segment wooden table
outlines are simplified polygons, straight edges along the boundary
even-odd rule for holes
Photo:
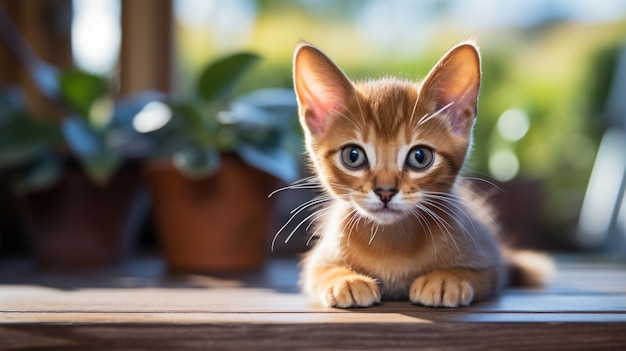
[[[386,302],[374,308],[342,310],[312,305],[297,290],[298,269],[296,259],[272,259],[264,270],[246,274],[215,276],[189,275],[169,276],[158,258],[137,259],[114,269],[74,273],[40,272],[24,261],[0,261],[0,350],[228,350],[261,349],[284,350],[319,349],[368,350],[372,349],[427,350],[497,349],[502,350],[626,350],[626,269],[619,265],[593,264],[561,264],[558,276],[545,290],[510,289],[496,300],[458,309],[433,309],[415,306],[405,302]]]

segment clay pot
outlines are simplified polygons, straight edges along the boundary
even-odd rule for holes
[[[67,170],[61,182],[50,190],[29,193],[20,197],[19,202],[31,247],[38,262],[45,267],[71,269],[89,268],[117,264],[130,255],[135,246],[140,224],[146,211],[145,191],[141,186],[141,172],[136,168],[124,169],[116,174],[106,186],[95,185],[77,166]]]
[[[194,180],[186,178],[169,163],[153,164],[147,167],[146,175],[152,196],[153,215],[160,239],[161,248],[168,265],[172,271],[201,273],[210,272],[223,272],[254,269],[259,268],[265,263],[269,249],[269,240],[273,209],[273,200],[268,198],[268,194],[277,187],[278,181],[272,176],[246,164],[234,155],[222,155],[221,166],[216,174],[206,179]]]

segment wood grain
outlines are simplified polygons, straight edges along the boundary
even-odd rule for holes
[[[626,270],[620,265],[563,265],[555,281],[543,290],[510,289],[496,300],[479,303],[466,308],[434,309],[412,305],[404,301],[386,302],[373,308],[342,310],[313,305],[297,289],[298,268],[295,259],[274,259],[263,271],[217,276],[170,276],[158,259],[139,259],[117,269],[86,272],[40,272],[26,262],[8,262],[0,265],[0,350],[253,350],[334,349],[359,350],[387,349],[402,350],[487,350],[549,350],[626,349]]]

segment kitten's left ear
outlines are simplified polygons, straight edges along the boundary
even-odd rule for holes
[[[448,117],[452,131],[460,135],[467,135],[470,131],[477,113],[477,101],[481,79],[480,56],[477,46],[470,42],[464,42],[451,49],[437,64],[430,72],[422,84],[420,90],[420,96],[424,96],[429,107],[433,108],[432,114],[449,105],[444,112]]]

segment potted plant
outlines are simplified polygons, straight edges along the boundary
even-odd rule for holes
[[[115,103],[110,99],[105,79],[74,70],[55,73],[57,91],[53,99],[66,108],[69,115],[56,124],[37,122],[25,112],[25,104],[16,104],[10,93],[4,94],[3,107],[8,113],[4,114],[5,132],[9,137],[3,139],[0,161],[5,172],[10,174],[31,246],[39,264],[67,268],[114,264],[129,254],[133,246],[142,205],[141,175],[138,164],[134,162],[137,146],[130,142],[133,138],[132,118],[145,102],[145,98],[135,98]]]
[[[293,181],[297,172],[296,162],[286,148],[291,139],[296,113],[295,96],[291,90],[283,89],[259,90],[233,98],[235,85],[259,58],[255,54],[237,53],[211,63],[201,73],[194,93],[184,98],[171,98],[149,105],[135,117],[137,125],[151,145],[151,161],[147,163],[146,176],[151,191],[153,211],[163,253],[170,268],[178,271],[207,272],[241,270],[258,268],[264,263],[269,246],[269,234],[272,215],[272,200],[267,197],[278,185],[280,181]]]
[[[6,254],[11,242],[20,242],[22,238],[20,237],[21,231],[16,197],[17,193],[22,192],[29,188],[40,189],[57,182],[61,175],[61,171],[59,165],[48,157],[49,153],[48,145],[62,140],[62,136],[57,126],[47,123],[36,123],[27,115],[25,98],[22,91],[17,87],[7,86],[0,89],[0,185],[2,189],[0,193],[0,200],[2,204],[1,219],[3,226],[0,230],[0,246]]]

